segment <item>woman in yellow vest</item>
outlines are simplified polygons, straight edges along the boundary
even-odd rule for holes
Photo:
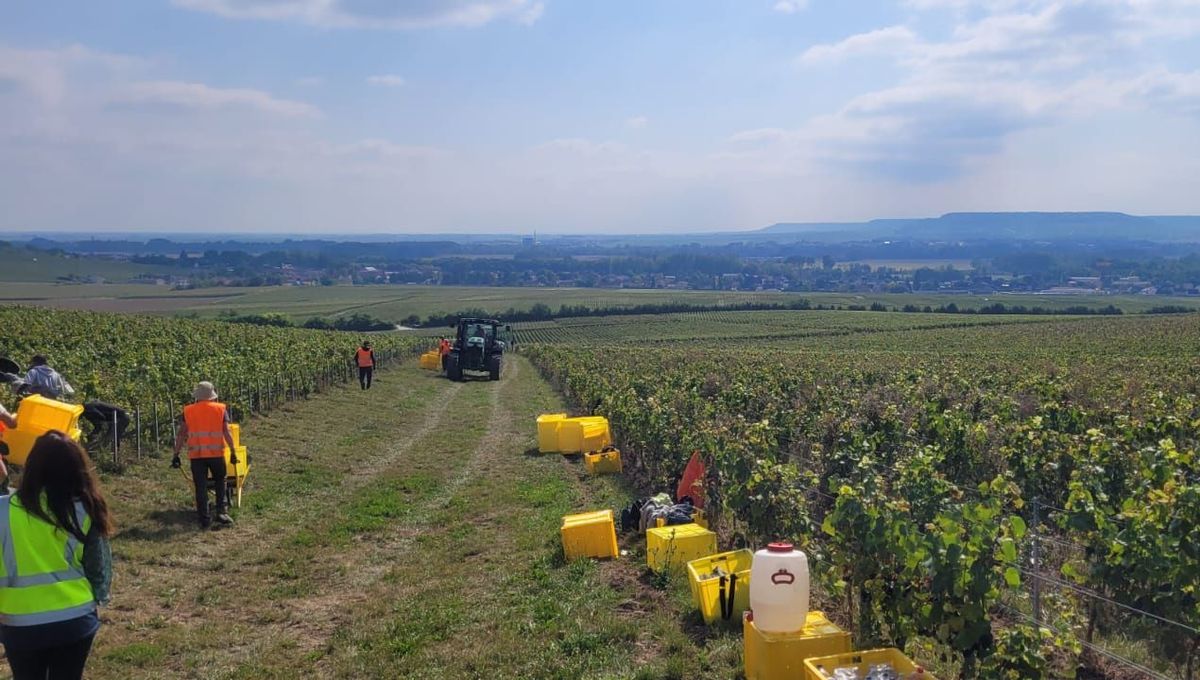
[[[228,501],[226,491],[227,467],[224,452],[227,446],[231,453],[229,462],[234,465],[238,463],[230,426],[230,417],[226,405],[217,401],[218,396],[212,382],[202,381],[197,384],[193,393],[194,403],[183,408],[183,421],[177,435],[171,467],[180,468],[180,453],[186,443],[195,493],[195,502],[201,529],[208,529],[212,523],[208,500],[208,481],[210,474],[215,483],[217,523],[228,526],[234,522],[228,514]]]
[[[88,457],[79,444],[53,430],[37,439],[28,457],[20,488],[15,495],[0,496],[0,633],[14,680],[72,680],[81,678],[94,637],[101,626],[95,609],[108,601],[111,578],[111,556],[108,540],[114,526]]]

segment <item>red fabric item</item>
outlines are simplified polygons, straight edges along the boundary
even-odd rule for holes
[[[677,489],[676,497],[677,501],[686,496],[691,498],[696,508],[703,508],[705,500],[704,481],[706,470],[698,452],[694,452],[685,469]]]

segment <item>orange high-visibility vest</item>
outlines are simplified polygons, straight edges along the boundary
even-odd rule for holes
[[[358,366],[364,368],[373,366],[372,354],[372,350],[365,349],[360,347],[356,353],[357,362]]]
[[[441,355],[448,355],[450,352],[451,346],[448,340],[442,340],[439,344],[439,351]]]
[[[226,405],[213,401],[200,401],[184,407],[183,412],[188,432],[187,445],[189,459],[210,458],[220,457],[224,455],[225,443],[223,433],[225,422]]]

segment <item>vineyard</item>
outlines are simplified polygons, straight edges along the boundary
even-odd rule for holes
[[[1196,678],[1200,651],[1200,551],[1193,536],[1200,521],[1200,316],[1080,318],[832,311],[718,312],[557,320],[516,325],[519,350],[568,401],[611,418],[629,478],[642,492],[669,488],[694,450],[708,460],[710,513],[726,547],[756,546],[770,539],[790,538],[812,556],[818,605],[854,634],[857,647],[896,646],[933,666],[939,678]],[[171,419],[197,379],[212,379],[241,419],[346,381],[358,335],[179,319],[0,307],[0,354],[25,363],[34,353],[45,353],[84,398],[110,401],[137,414],[137,442],[167,441]],[[495,384],[507,397],[466,386],[460,391],[411,367],[391,389],[405,409],[369,409],[378,422],[354,437],[416,428],[423,445],[380,435],[375,456],[402,471],[423,455],[455,494],[454,479],[473,472],[436,464],[452,451],[492,452],[497,444],[476,427],[479,442],[464,449],[457,429],[427,425],[487,402],[497,422],[514,431],[527,429],[531,414],[509,422],[500,404],[537,398],[550,405],[550,388],[532,375]],[[333,478],[336,466],[320,476],[292,472],[312,464],[262,446],[264,465],[250,496],[250,521],[265,521],[292,485]],[[147,574],[158,574],[159,495],[145,500],[123,499],[122,511],[140,523],[120,549]],[[382,361],[410,357],[431,341],[419,333],[388,333],[371,336]],[[487,460],[528,483],[566,470],[513,453]],[[308,602],[285,587],[297,579],[267,562],[265,601]],[[336,663],[392,663],[390,655],[357,647]],[[343,413],[361,413],[355,390],[328,393]],[[161,471],[136,466],[118,474],[169,485]],[[355,446],[342,428],[328,428],[326,447]],[[304,446],[280,425],[278,451]],[[549,656],[543,663],[588,663],[588,656]],[[128,670],[119,656],[106,657],[113,678]],[[560,512],[555,505],[538,506],[552,528]],[[141,623],[130,622],[117,639],[142,635]],[[504,444],[520,452],[523,440],[512,434]],[[434,495],[422,513],[445,506]],[[580,625],[565,611],[563,626]],[[270,418],[252,429],[272,430]]]
[[[212,380],[237,417],[267,410],[284,401],[307,397],[310,393],[349,379],[350,356],[362,337],[358,334],[287,329],[216,322],[0,306],[0,356],[8,356],[25,365],[33,354],[44,354],[75,388],[78,400],[99,400],[119,405],[135,416],[138,438],[168,440],[171,431],[169,421],[179,406],[190,401],[191,388],[199,380]],[[423,340],[387,333],[372,337],[380,363],[412,353]]]
[[[594,320],[521,329],[535,363],[570,399],[612,419],[631,474],[644,489],[667,489],[694,450],[706,456],[720,531],[734,547],[784,537],[801,544],[814,558],[822,597],[855,632],[858,646],[894,645],[937,661],[944,676],[974,678],[1109,677],[1194,678],[1200,640],[1200,551],[1194,537],[1200,522],[1200,460],[1196,456],[1200,411],[1200,317],[1009,321],[948,328],[923,315],[798,312],[678,315],[605,326]]]
[[[1049,318],[1033,316],[960,316],[943,314],[805,310],[801,311],[725,311],[693,312],[653,315],[567,318],[552,321],[520,323],[514,326],[518,340],[527,343],[594,343],[598,344],[671,343],[720,340],[739,341],[819,339],[848,335],[906,330],[943,329],[1048,322]]]

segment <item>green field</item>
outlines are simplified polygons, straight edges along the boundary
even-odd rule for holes
[[[104,281],[126,281],[140,275],[165,275],[179,270],[160,266],[143,265],[97,257],[79,257],[58,255],[43,251],[33,251],[0,244],[0,283],[17,282],[53,282],[66,277],[82,280],[99,278]]]
[[[526,310],[539,303],[556,310],[563,305],[581,305],[594,308],[617,308],[648,304],[687,304],[699,306],[723,306],[755,303],[786,304],[807,298],[813,305],[868,306],[877,302],[888,307],[956,305],[961,308],[975,308],[997,303],[1054,309],[1076,306],[1101,307],[1112,304],[1131,314],[1164,305],[1181,305],[1200,309],[1200,298],[1141,296],[948,295],[691,291],[634,289],[454,287],[450,286],[366,286],[219,288],[177,291],[159,285],[93,285],[10,283],[0,287],[0,304],[25,304],[100,311],[161,313],[214,318],[226,311],[242,314],[282,313],[298,323],[314,316],[333,317],[362,313],[395,323],[414,313],[421,318],[477,308],[497,315],[509,309]]]

